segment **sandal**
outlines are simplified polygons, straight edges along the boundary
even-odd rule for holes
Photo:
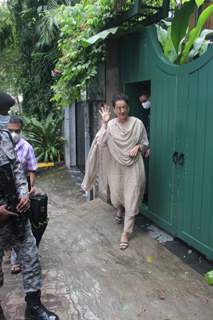
[[[116,215],[114,218],[117,224],[121,224],[123,221],[123,217],[119,216]]]
[[[128,242],[124,241],[122,242],[120,242],[120,250],[124,250],[128,248],[129,244]]]
[[[12,265],[11,268],[11,274],[17,274],[21,272],[21,268],[19,264],[15,264],[17,265]]]

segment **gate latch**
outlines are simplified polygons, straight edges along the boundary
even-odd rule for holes
[[[180,153],[176,151],[175,151],[172,156],[172,160],[176,166],[178,164],[182,166],[184,165],[185,158],[184,153]]]

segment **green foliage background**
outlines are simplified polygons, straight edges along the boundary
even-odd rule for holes
[[[51,101],[52,91],[51,87],[53,83],[51,72],[57,60],[58,56],[57,41],[58,29],[49,24],[45,24],[45,12],[65,2],[63,1],[55,1],[8,0],[7,6],[0,6],[0,86],[1,90],[9,92],[17,98],[22,95],[23,101],[21,106],[22,116],[34,119],[34,122],[27,121],[28,133],[27,138],[32,142],[38,159],[48,161],[58,160],[62,158],[63,150],[62,128],[63,112]],[[43,130],[41,134],[37,136],[38,141],[33,141],[32,136],[38,134],[38,124]]]
[[[97,67],[100,62],[104,60],[104,46],[103,41],[98,41],[92,45],[88,44],[88,39],[92,36],[103,30],[110,18],[117,16],[129,9],[136,2],[133,0],[95,0],[86,0],[80,1],[74,6],[61,6],[52,11],[48,12],[49,17],[54,16],[58,27],[60,31],[58,44],[59,54],[59,59],[56,65],[56,69],[60,72],[60,77],[53,86],[54,94],[53,100],[59,105],[63,107],[67,106],[71,102],[80,98],[80,92],[85,91],[88,83],[95,75],[97,71]],[[163,1],[159,0],[154,1],[146,0],[142,2],[148,5],[156,5],[161,6]]]
[[[1,90],[11,92],[15,96],[17,96],[19,91],[19,85],[17,80],[19,72],[19,52],[17,48],[16,37],[16,32],[13,19],[10,12],[6,6],[0,6],[0,86]]]
[[[0,13],[0,23],[4,19],[3,24],[4,30],[0,28],[0,38],[2,46],[7,48],[0,56],[4,72],[0,72],[3,76],[1,77],[4,87],[9,86],[10,92],[16,94],[21,93],[23,97],[22,109],[27,116],[34,115],[40,120],[45,118],[51,111],[56,112],[59,106],[67,106],[74,100],[79,98],[81,90],[85,90],[88,81],[95,75],[97,66],[100,61],[104,59],[104,48],[101,42],[91,48],[86,41],[91,36],[102,30],[109,19],[127,10],[134,4],[135,0],[81,0],[77,1],[71,0],[8,0],[8,9],[4,8],[4,12]],[[60,72],[60,77],[55,82],[50,72],[55,68]],[[145,0],[144,2],[148,4],[162,4],[162,0]]]
[[[23,102],[22,107],[24,112],[29,115],[36,115],[40,119],[46,116],[54,108],[50,101],[51,95],[51,86],[53,81],[51,75],[51,71],[57,57],[57,52],[56,45],[50,42],[45,46],[38,46],[39,38],[38,26],[41,20],[41,15],[39,12],[39,8],[43,9],[47,2],[48,1],[35,1],[25,0],[21,1],[17,0],[8,0],[8,6],[10,11],[16,28],[16,41],[19,54],[19,58],[20,72],[18,76],[19,83],[23,97]]]
[[[11,93],[17,96],[20,92],[23,97],[22,109],[26,116],[35,118],[43,124],[49,115],[54,115],[50,120],[54,121],[61,113],[60,108],[69,106],[74,101],[80,99],[81,92],[85,91],[89,81],[96,75],[98,64],[104,60],[105,50],[103,38],[97,38],[92,44],[87,40],[105,29],[108,21],[126,11],[134,5],[135,0],[81,0],[77,1],[71,0],[8,0],[8,8],[0,8],[0,88],[9,88]],[[162,36],[165,45],[164,52],[170,54],[171,48],[178,48],[182,43],[182,37],[188,29],[188,14],[186,23],[182,24],[183,17],[180,13],[180,21],[176,18],[176,26],[182,25],[182,34],[178,33],[179,27],[175,29],[175,20],[171,28],[168,40],[163,29]],[[188,37],[184,51],[184,57],[179,61],[187,62],[188,47],[200,31],[198,27]],[[144,0],[143,4],[161,7],[164,0]],[[131,28],[134,24],[141,23],[143,17],[123,24],[121,28]],[[171,0],[171,8],[175,7],[176,1]],[[201,4],[204,0],[194,0],[197,5]],[[193,0],[186,0],[181,3],[188,2]],[[178,54],[173,49],[172,54]],[[151,10],[150,15],[155,11]]]

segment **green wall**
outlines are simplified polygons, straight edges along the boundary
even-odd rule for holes
[[[138,34],[130,35],[122,39],[120,45],[120,73],[123,90],[130,96],[130,114],[137,116],[143,120],[143,111],[138,100],[140,89],[144,81],[151,80],[151,97],[152,105],[150,121],[150,139],[151,153],[147,175],[149,179],[148,190],[149,188],[148,204],[142,207],[143,213],[169,232],[185,241],[205,254],[208,258],[213,259],[213,145],[212,141],[213,131],[213,92],[212,88],[213,78],[213,46],[209,48],[207,53],[189,64],[182,66],[171,65],[163,56],[156,37],[155,29],[151,27]],[[172,157],[175,151],[183,155],[182,159],[184,163],[174,164]]]

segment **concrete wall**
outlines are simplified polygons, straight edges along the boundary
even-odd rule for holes
[[[85,157],[87,157],[91,143],[100,127],[101,123],[99,114],[100,104],[105,101],[109,105],[111,105],[111,100],[112,96],[120,92],[119,66],[118,55],[119,46],[117,40],[110,40],[107,42],[106,57],[106,63],[99,66],[97,75],[93,81],[90,84],[87,91],[87,101],[85,104],[84,116],[85,136]],[[72,105],[71,107],[65,110],[65,121],[64,123],[66,143],[65,148],[65,156],[66,166],[69,167],[76,166],[76,112],[75,105]],[[105,177],[103,173],[103,167],[102,154],[100,154],[99,178],[96,185],[93,190],[92,194],[87,198],[100,197],[109,203],[109,191],[106,185]]]
[[[77,166],[76,165],[76,131],[75,104],[72,104],[70,107],[65,109],[64,128],[64,136],[66,141],[65,144],[65,163],[68,168]]]
[[[108,40],[106,47],[106,61],[105,65],[101,65],[98,70],[98,73],[95,80],[91,84],[88,91],[89,108],[90,116],[90,135],[92,139],[94,138],[101,125],[100,117],[99,112],[101,102],[105,102],[109,105],[111,105],[111,100],[112,96],[120,92],[119,66],[118,55],[119,46],[117,40]],[[101,197],[104,201],[109,202],[109,189],[106,183],[106,178],[104,174],[103,161],[103,153],[99,153],[99,169],[98,178],[96,186],[93,191],[93,197]]]
[[[119,56],[118,58],[119,50],[119,40],[115,39],[114,40],[110,39],[112,40],[107,41],[106,58],[106,85],[105,83],[106,89],[106,100],[107,104],[111,105],[111,99],[114,95],[119,93],[121,89],[120,85],[119,66]]]

